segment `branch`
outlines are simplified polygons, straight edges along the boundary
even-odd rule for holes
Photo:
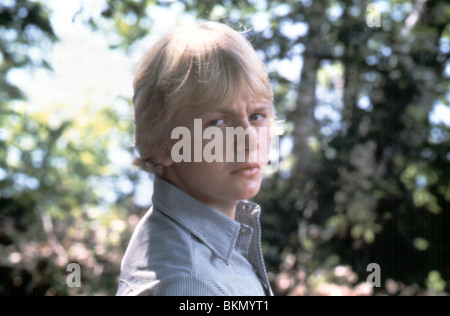
[[[69,258],[67,252],[61,244],[57,239],[54,233],[54,229],[51,217],[50,215],[42,213],[41,215],[43,226],[43,228],[50,246],[57,257],[57,265],[62,267],[67,265],[69,262]]]
[[[416,0],[413,11],[411,13],[405,21],[405,26],[401,32],[401,36],[405,37],[409,35],[411,31],[415,26],[420,19],[420,17],[423,12],[425,5],[428,0]]]

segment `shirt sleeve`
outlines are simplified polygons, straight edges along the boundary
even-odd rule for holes
[[[152,288],[144,291],[139,295],[143,296],[221,296],[226,295],[221,286],[210,280],[202,276],[188,273],[180,273],[163,278],[161,281]]]

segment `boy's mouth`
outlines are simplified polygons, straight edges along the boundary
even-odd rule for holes
[[[253,176],[259,174],[261,167],[262,166],[258,163],[244,163],[240,165],[235,169],[231,172],[231,174],[236,175]]]

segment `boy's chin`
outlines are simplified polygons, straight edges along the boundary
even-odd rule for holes
[[[258,182],[256,181],[252,183],[246,183],[248,184],[238,187],[235,188],[237,189],[236,195],[239,197],[235,199],[237,200],[246,200],[250,199],[254,197],[258,194],[260,190],[261,183],[260,181]]]

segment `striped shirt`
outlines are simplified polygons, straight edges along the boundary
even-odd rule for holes
[[[272,295],[262,255],[259,218],[260,214],[260,206],[246,201],[238,202],[235,220],[197,200],[155,175],[153,199],[153,205],[136,227],[122,262],[119,284],[117,295],[192,296],[255,296]]]

